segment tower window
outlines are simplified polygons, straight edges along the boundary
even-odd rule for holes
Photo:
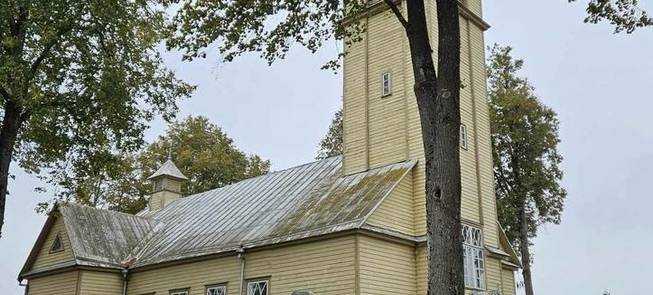
[[[382,96],[387,96],[391,95],[392,91],[391,86],[392,83],[391,78],[391,74],[388,72],[387,72],[382,75]]]
[[[467,150],[468,148],[468,134],[467,130],[466,125],[462,124],[460,126],[460,145],[463,149]]]

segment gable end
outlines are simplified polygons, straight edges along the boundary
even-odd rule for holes
[[[19,275],[18,280],[21,281],[26,274],[39,272],[41,270],[50,270],[70,266],[75,264],[75,258],[63,217],[58,210],[58,206],[55,206],[49,215]]]

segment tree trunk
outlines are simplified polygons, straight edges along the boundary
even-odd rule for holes
[[[19,105],[11,101],[6,101],[4,108],[4,115],[0,132],[0,238],[2,235],[2,228],[4,224],[4,218],[6,199],[8,192],[8,181],[10,164],[12,160],[12,156],[17,136],[21,123],[21,109]]]
[[[527,220],[526,205],[524,201],[521,206],[519,215],[520,221],[520,244],[519,248],[521,253],[523,268],[522,272],[524,279],[525,289],[526,295],[534,295],[532,280],[531,267],[531,259],[529,249],[530,244],[528,238],[528,224]]]
[[[409,24],[405,27],[409,42],[415,81],[414,89],[419,110],[425,154],[427,231],[429,256],[428,269],[429,276],[428,285],[428,294],[455,295],[464,294],[464,273],[460,210],[461,198],[461,190],[459,149],[460,108],[459,104],[460,82],[460,42],[458,2],[454,0],[437,0],[437,7],[439,34],[438,39],[438,73],[436,73],[433,61],[424,4],[424,0],[407,0],[407,7]]]

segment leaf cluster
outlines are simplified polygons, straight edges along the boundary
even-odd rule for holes
[[[604,21],[608,22],[615,27],[615,33],[619,33],[624,31],[629,34],[634,32],[638,28],[650,26],[653,26],[653,18],[644,10],[640,8],[638,0],[591,0],[588,5],[587,10],[587,16],[584,21],[587,23],[591,23],[595,24]],[[573,2],[577,0],[569,0],[569,2]]]
[[[206,57],[206,50],[213,45],[222,56],[223,61],[229,62],[245,53],[257,53],[270,64],[276,60],[284,58],[293,45],[297,44],[314,53],[331,39],[342,40],[347,36],[356,36],[363,29],[359,24],[343,26],[347,15],[356,15],[368,5],[368,1],[345,1],[345,5],[339,0],[237,0],[215,1],[205,0],[189,1],[179,1],[180,7],[169,26],[172,33],[166,44],[168,49],[177,48],[184,52],[183,59],[188,60]],[[337,61],[330,61],[326,67],[337,67]]]
[[[316,159],[324,159],[330,157],[336,156],[342,154],[343,148],[343,113],[342,108],[335,113],[326,135],[321,141],[319,145],[319,150]]]

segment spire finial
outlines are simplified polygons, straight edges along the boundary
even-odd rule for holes
[[[171,161],[172,161],[172,143],[170,143],[168,149],[168,160]]]

